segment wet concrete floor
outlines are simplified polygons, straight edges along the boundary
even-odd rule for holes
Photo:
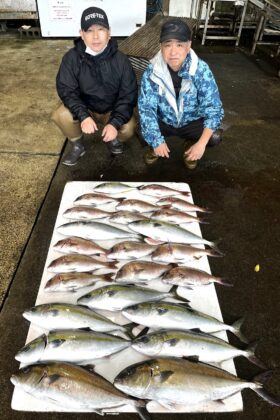
[[[235,284],[233,288],[216,287],[221,308],[225,322],[230,323],[244,316],[243,331],[250,342],[258,342],[256,355],[275,371],[265,387],[280,397],[280,376],[277,368],[280,364],[279,342],[280,338],[279,289],[280,187],[279,148],[280,92],[279,80],[270,72],[260,68],[242,52],[217,53],[204,50],[200,54],[210,65],[217,79],[226,112],[224,140],[220,146],[208,150],[203,160],[195,171],[191,172],[185,169],[182,161],[183,143],[178,139],[168,139],[172,152],[169,161],[162,160],[153,167],[147,169],[142,160],[143,147],[137,138],[130,142],[123,156],[111,158],[105,144],[93,138],[86,138],[87,153],[75,167],[69,168],[59,164],[18,268],[0,316],[1,392],[1,417],[5,419],[79,419],[98,418],[97,414],[20,413],[11,411],[10,406],[13,387],[8,378],[19,368],[13,354],[25,343],[28,326],[21,314],[27,308],[34,305],[60,201],[65,183],[75,180],[84,181],[108,180],[131,181],[163,181],[186,182],[190,184],[195,203],[209,208],[212,212],[209,216],[210,224],[201,226],[204,237],[210,240],[219,240],[219,247],[226,255],[222,258],[209,260],[213,275],[225,277]],[[243,390],[244,411],[240,413],[214,414],[176,414],[154,415],[154,419],[225,419],[229,420],[280,419],[280,411],[264,401],[251,390]],[[245,359],[235,360],[238,376],[251,380],[261,370]],[[136,419],[136,415],[122,414],[118,418],[123,420]],[[233,338],[229,336],[231,343],[243,346]],[[261,268],[255,272],[256,264]]]

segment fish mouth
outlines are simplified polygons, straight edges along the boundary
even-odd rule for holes
[[[13,374],[10,379],[10,380],[14,386],[18,385],[20,383],[18,379],[17,375]]]

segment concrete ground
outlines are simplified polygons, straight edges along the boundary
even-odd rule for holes
[[[226,113],[224,141],[219,147],[208,150],[198,168],[192,172],[185,170],[182,161],[183,143],[178,139],[169,139],[172,152],[169,161],[160,161],[152,169],[145,166],[141,157],[144,149],[137,138],[130,142],[123,156],[112,158],[104,143],[90,137],[86,139],[87,153],[75,167],[65,167],[59,162],[65,140],[48,119],[57,102],[54,79],[61,57],[71,44],[70,40],[23,40],[2,37],[0,41],[1,130],[0,138],[1,184],[1,217],[0,232],[1,248],[0,283],[3,306],[0,314],[1,394],[1,419],[63,419],[98,418],[96,414],[38,414],[14,412],[10,409],[13,387],[8,378],[19,368],[13,356],[25,343],[28,325],[22,318],[22,311],[34,305],[62,193],[66,182],[75,180],[170,181],[189,183],[196,203],[211,209],[210,224],[202,226],[203,236],[209,240],[220,239],[219,246],[226,257],[210,261],[212,273],[226,278],[234,283],[234,288],[216,287],[225,322],[231,323],[240,317],[245,317],[243,330],[250,342],[258,341],[257,354],[274,372],[266,387],[270,392],[280,395],[279,355],[279,248],[280,180],[279,159],[280,86],[276,70],[257,56],[252,59],[246,53],[226,47],[216,49],[198,46],[197,51],[210,65],[217,79]],[[243,393],[244,409],[243,413],[182,415],[154,415],[155,419],[264,419],[279,419],[279,409],[272,407],[252,391],[246,389]],[[242,358],[236,360],[238,376],[251,380],[261,370]],[[136,415],[122,414],[119,419],[137,419]],[[258,263],[260,267],[259,273],[254,268]],[[230,336],[231,343],[240,345]]]

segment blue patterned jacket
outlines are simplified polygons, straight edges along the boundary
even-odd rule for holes
[[[160,131],[158,121],[159,120],[172,127],[182,127],[199,118],[203,118],[205,127],[215,130],[219,128],[224,115],[218,89],[213,75],[209,67],[203,60],[199,59],[193,50],[191,49],[184,62],[179,72],[179,76],[182,77],[182,84],[178,100],[176,100],[176,95],[170,73],[160,51],[152,60],[150,64],[145,71],[141,83],[141,89],[138,104],[142,134],[146,142],[151,146],[155,148],[162,144],[165,140]]]

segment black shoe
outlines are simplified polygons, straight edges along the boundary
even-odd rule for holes
[[[62,164],[69,166],[74,166],[78,162],[79,158],[83,156],[85,153],[85,149],[80,139],[79,140],[73,141],[71,146],[72,146],[70,150],[67,154],[62,162]]]
[[[109,148],[112,154],[115,155],[122,154],[124,150],[124,144],[117,139],[115,139],[110,142],[109,143]]]

